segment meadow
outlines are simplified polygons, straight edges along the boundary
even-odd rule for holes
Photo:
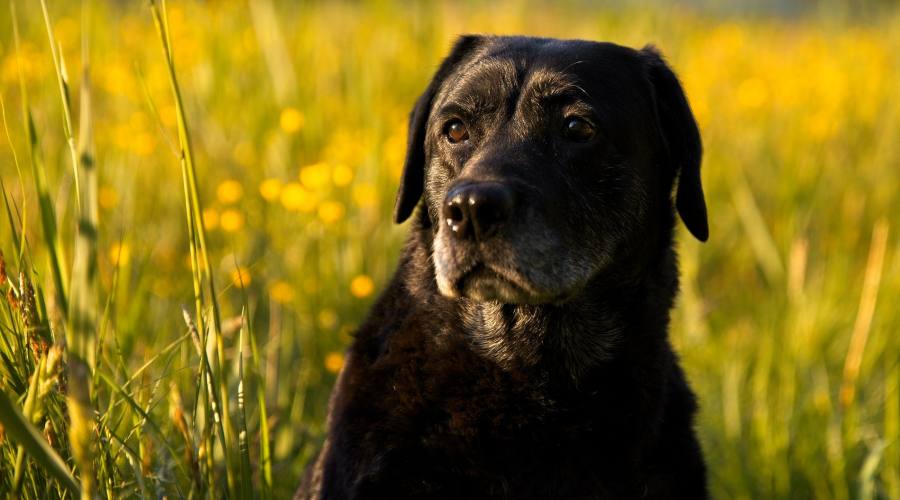
[[[879,7],[863,13],[823,8],[785,14],[708,11],[665,3],[599,8],[584,2],[320,2],[79,2],[19,0],[0,9],[0,177],[3,200],[0,219],[0,496],[18,498],[217,497],[288,498],[323,438],[326,401],[353,331],[393,271],[406,229],[389,222],[405,146],[407,113],[456,35],[467,32],[518,33],[614,41],[635,47],[654,42],[680,75],[703,133],[705,154],[702,171],[710,217],[710,242],[701,245],[679,227],[682,290],[672,321],[672,338],[702,406],[698,422],[715,498],[900,499],[900,219],[900,7]]]

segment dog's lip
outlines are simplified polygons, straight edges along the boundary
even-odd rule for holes
[[[540,295],[538,291],[529,283],[514,271],[497,266],[481,261],[477,261],[464,271],[459,276],[455,281],[455,288],[458,290],[464,290],[467,281],[479,278],[497,279],[528,295],[535,296]]]
[[[463,295],[470,281],[474,279],[494,279],[516,290],[518,298],[509,303],[526,304],[560,304],[566,302],[580,290],[583,284],[571,289],[563,291],[543,291],[538,289],[523,276],[514,269],[505,268],[480,260],[472,262],[465,270],[457,274],[457,278],[451,281],[455,295]]]

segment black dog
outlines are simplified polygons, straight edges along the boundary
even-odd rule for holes
[[[692,425],[696,404],[668,339],[669,312],[678,287],[673,235],[675,207],[692,234],[704,242],[709,234],[700,177],[701,145],[698,129],[677,78],[652,47],[639,51],[607,43],[516,37],[465,36],[458,41],[411,113],[405,169],[396,204],[395,221],[405,221],[423,199],[397,272],[357,334],[331,399],[328,439],[297,493],[297,498],[535,498],[706,498],[705,465]]]

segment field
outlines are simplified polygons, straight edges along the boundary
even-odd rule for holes
[[[0,496],[27,498],[148,496],[286,498],[297,485],[305,465],[322,441],[326,400],[353,331],[393,270],[406,230],[389,222],[405,146],[406,114],[455,36],[465,32],[520,33],[607,40],[638,47],[651,41],[663,51],[682,79],[705,139],[703,175],[710,216],[710,241],[701,245],[679,227],[682,290],[673,319],[672,338],[702,405],[698,423],[715,498],[900,498],[900,180],[900,8],[820,9],[785,14],[706,11],[660,3],[600,9],[581,2],[335,2],[91,2],[84,13],[78,2],[21,0],[0,9],[0,177],[4,199],[0,207]]]

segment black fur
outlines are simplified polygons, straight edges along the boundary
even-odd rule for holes
[[[692,425],[697,405],[668,340],[669,313],[679,287],[673,241],[675,205],[692,234],[703,241],[709,236],[700,177],[700,136],[678,80],[652,47],[638,51],[610,44],[515,37],[462,37],[411,112],[408,152],[394,217],[399,222],[409,217],[422,199],[396,273],[357,333],[331,399],[327,440],[296,494],[300,499],[463,498],[706,498],[705,465]],[[490,241],[466,242],[450,234],[440,215],[448,190],[461,182],[497,181],[515,191],[517,207],[512,219]],[[443,133],[445,116],[467,99],[478,101],[479,113],[465,114],[471,136],[466,144],[449,146]],[[559,135],[559,119],[573,109],[593,121],[598,134],[585,144],[568,142]],[[502,298],[489,286],[466,288],[463,283],[481,264],[508,277]],[[502,279],[488,272],[477,283],[495,284]]]

